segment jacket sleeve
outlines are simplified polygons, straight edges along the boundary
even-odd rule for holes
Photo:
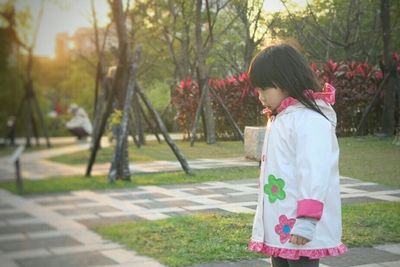
[[[297,235],[312,241],[316,228],[317,220],[309,218],[297,218],[294,226],[290,233],[293,235]]]
[[[324,202],[327,194],[331,169],[333,140],[335,133],[331,122],[316,112],[310,111],[302,115],[296,122],[295,133],[296,169],[296,176],[298,192],[297,207],[297,218],[310,218],[318,221],[322,217],[324,206]]]

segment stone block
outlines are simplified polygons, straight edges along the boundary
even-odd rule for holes
[[[253,127],[247,126],[245,127],[244,136],[244,145],[245,157],[253,160],[260,161],[261,153],[262,148],[265,134],[266,127]]]

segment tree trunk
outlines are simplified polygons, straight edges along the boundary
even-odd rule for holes
[[[247,71],[250,65],[251,61],[253,57],[253,54],[255,50],[257,45],[253,40],[249,38],[246,42],[244,58],[244,71]]]
[[[127,81],[134,78],[129,76],[135,73],[132,69],[130,74],[128,71],[128,64],[131,60],[129,49],[129,45],[125,21],[126,21],[121,0],[114,0],[112,3],[112,11],[118,35],[119,53],[119,59],[115,77],[115,81],[117,88],[116,92],[117,108],[124,111],[122,120],[116,142],[116,149],[109,175],[109,182],[119,179],[130,180],[129,162],[128,143],[128,135],[127,126],[129,115],[129,107],[132,102],[132,93],[127,90],[128,85],[130,85],[133,91],[134,81]],[[129,104],[125,101],[130,98]]]
[[[202,0],[197,0],[196,5],[196,24],[195,28],[196,40],[196,49],[197,55],[196,59],[197,67],[197,78],[200,90],[208,90],[207,86],[203,86],[207,81],[208,75],[206,67],[205,58],[205,53],[202,41],[201,30],[201,16]],[[205,92],[204,107],[205,122],[206,126],[205,128],[206,138],[206,143],[211,144],[217,143],[216,142],[215,122],[208,92]]]
[[[395,104],[395,99],[396,73],[396,67],[392,58],[391,57],[391,42],[390,37],[391,33],[390,22],[390,13],[389,0],[381,0],[381,16],[383,37],[384,51],[384,72],[389,74],[388,81],[385,85],[384,94],[383,121],[383,133],[387,136],[393,136],[394,132],[395,122],[394,118],[395,112],[394,108]]]

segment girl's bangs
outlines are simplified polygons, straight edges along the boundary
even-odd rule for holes
[[[254,87],[264,88],[271,87],[275,87],[273,82],[271,79],[271,75],[272,68],[271,64],[269,60],[263,60],[264,55],[260,54],[253,61],[250,66],[248,73],[251,85]]]

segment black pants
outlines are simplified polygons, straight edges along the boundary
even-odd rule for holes
[[[306,257],[300,257],[300,259],[298,260],[289,260],[277,257],[271,257],[272,263],[272,267],[318,267],[319,265],[319,259],[310,259]]]
[[[86,137],[90,135],[82,128],[80,127],[76,127],[78,128],[72,128],[68,129],[71,133],[79,139],[79,140],[85,137]]]

